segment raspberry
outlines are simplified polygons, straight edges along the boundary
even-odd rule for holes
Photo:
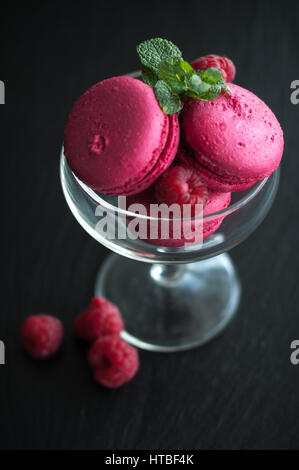
[[[208,190],[206,186],[202,181],[198,173],[192,168],[185,165],[178,165],[170,168],[162,174],[162,175],[157,181],[155,185],[155,195],[158,201],[159,202],[169,204],[176,203],[181,205],[186,204],[193,204],[191,205],[200,204],[205,205],[208,198]],[[192,215],[195,214],[193,210]]]
[[[217,55],[211,54],[212,55],[207,55],[199,58],[193,61],[190,65],[196,70],[205,70],[211,67],[218,69],[221,73],[225,82],[230,82],[234,79],[236,72],[235,66],[231,60],[226,57],[222,57]]]
[[[24,322],[21,328],[21,332],[24,348],[31,357],[35,359],[43,359],[55,353],[58,349],[62,341],[63,335],[63,327],[61,321],[51,315],[39,314],[28,317]]]
[[[107,300],[101,297],[93,297],[90,304],[74,321],[73,327],[76,334],[82,339],[86,341],[95,341],[99,336],[113,334],[119,334],[124,327],[119,309],[113,304]]]
[[[89,364],[93,370],[94,380],[104,386],[112,388],[116,388],[132,379],[137,372],[139,364],[138,357],[138,353],[136,349],[125,342],[118,335],[107,335],[99,338],[93,343],[88,352],[87,358]]]

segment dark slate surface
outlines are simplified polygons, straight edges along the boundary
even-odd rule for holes
[[[2,299],[0,322],[0,338],[6,342],[7,364],[0,367],[0,448],[8,449],[294,449],[299,447],[299,368],[290,364],[290,342],[299,337],[298,239],[298,127],[299,107],[290,103],[290,81],[299,79],[298,58],[299,7],[297,2],[204,2],[195,1],[107,2],[47,2],[14,4],[8,9],[1,7],[1,28],[0,79],[6,83],[6,104],[0,107],[2,198]],[[120,390],[108,391],[95,385],[86,366],[83,348],[72,338],[71,323],[74,315],[87,303],[92,292],[96,271],[108,252],[82,230],[71,214],[63,198],[58,177],[59,154],[66,117],[74,100],[90,85],[106,77],[128,72],[138,67],[135,44],[152,36],[166,37],[180,45],[187,60],[211,52],[226,54],[234,60],[238,69],[237,83],[252,90],[266,101],[277,115],[285,132],[286,145],[278,196],[268,217],[250,238],[232,251],[243,285],[243,297],[239,312],[232,323],[220,337],[204,347],[187,352],[168,355],[141,352],[142,367],[136,379]],[[30,361],[21,350],[18,333],[20,324],[27,315],[40,311],[54,313],[63,318],[66,330],[66,340],[62,351],[54,358],[43,364]]]

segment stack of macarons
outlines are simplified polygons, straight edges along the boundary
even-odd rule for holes
[[[75,103],[68,119],[64,137],[64,154],[73,173],[83,182],[95,191],[114,196],[128,196],[127,203],[141,202],[147,207],[155,203],[203,203],[203,215],[208,215],[228,207],[231,199],[231,192],[244,190],[274,172],[280,163],[283,151],[283,132],[275,116],[265,103],[248,90],[229,82],[230,93],[222,93],[211,101],[190,98],[185,100],[180,113],[165,114],[159,105],[153,88],[139,79],[121,76],[107,79],[91,87]],[[234,78],[235,70],[232,62],[218,56],[206,56],[193,62],[194,69],[206,66],[214,57],[225,80],[230,81]],[[171,237],[167,240],[149,238],[147,242],[168,246],[182,246],[187,242],[182,235],[179,239]],[[224,217],[219,217],[203,225],[203,238],[207,238],[218,229]]]

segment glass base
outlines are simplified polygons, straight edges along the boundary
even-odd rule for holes
[[[240,300],[240,284],[233,264],[229,255],[225,253],[209,259],[193,263],[176,265],[148,264],[135,261],[114,254],[109,255],[99,272],[96,279],[95,294],[105,297],[117,305],[122,313],[126,329],[122,334],[122,338],[134,346],[151,351],[168,352],[184,350],[201,345],[212,339],[225,327],[235,314]]]

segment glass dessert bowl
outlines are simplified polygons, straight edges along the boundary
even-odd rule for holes
[[[126,220],[131,218],[150,219],[150,217],[133,213],[118,206],[117,197],[108,196],[95,192],[78,179],[71,170],[62,152],[60,164],[60,173],[63,192],[70,209],[77,220],[86,231],[100,243],[115,253],[108,256],[98,272],[95,284],[95,295],[103,296],[116,304],[122,313],[126,329],[122,333],[123,339],[140,348],[155,351],[168,352],[188,349],[205,343],[219,333],[230,322],[237,310],[240,300],[241,286],[233,262],[226,252],[246,239],[263,220],[272,205],[279,184],[279,169],[247,190],[233,193],[230,205],[226,209],[202,217],[204,224],[223,217],[223,221],[218,229],[201,243],[191,243],[177,247],[159,246],[131,236],[128,232]],[[113,230],[104,232],[98,229],[100,221],[108,215],[113,222]]]

